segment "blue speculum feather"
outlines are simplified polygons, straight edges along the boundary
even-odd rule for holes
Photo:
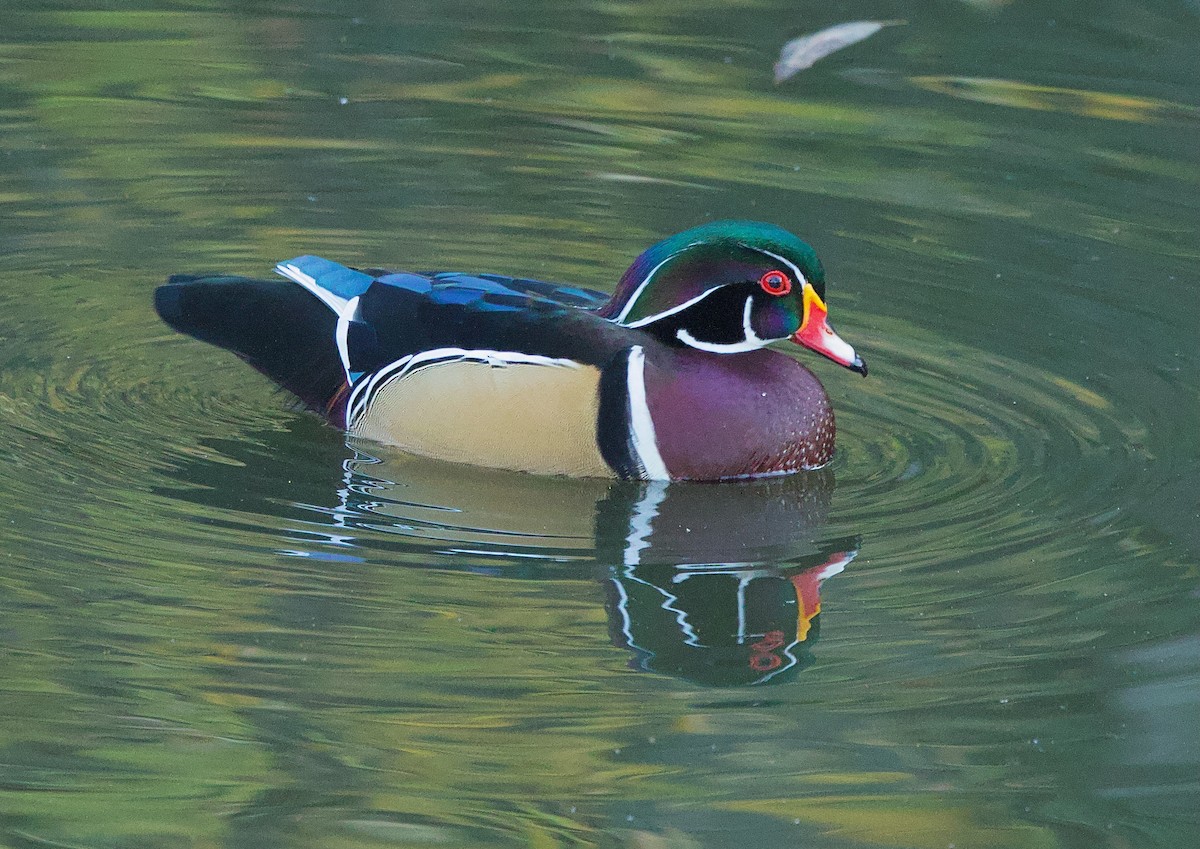
[[[317,256],[304,255],[280,264],[295,267],[310,277],[321,287],[341,298],[348,300],[364,293],[374,281],[370,275]]]
[[[490,274],[474,275],[452,272],[438,272],[427,274],[398,272],[382,274],[374,281],[378,284],[388,286],[428,297],[431,302],[439,304],[473,305],[482,310],[506,311],[527,308],[533,299],[586,308],[594,308],[606,301],[608,296],[580,288]]]
[[[418,294],[428,294],[432,291],[433,282],[429,277],[414,273],[403,272],[384,275],[376,279],[378,283],[408,290]]]

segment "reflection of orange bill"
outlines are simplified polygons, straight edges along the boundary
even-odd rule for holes
[[[824,563],[795,575],[790,578],[795,590],[799,607],[799,614],[797,624],[797,641],[804,641],[807,637],[813,619],[820,611],[819,587],[825,579],[841,572],[858,554],[857,550],[840,552],[830,555]]]

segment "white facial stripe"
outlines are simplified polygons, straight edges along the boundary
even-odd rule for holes
[[[635,346],[630,349],[627,368],[627,385],[629,396],[630,420],[630,434],[633,448],[649,480],[670,480],[670,475],[657,448],[655,427],[647,404],[644,370],[645,364],[644,349],[640,346]]]
[[[757,350],[768,344],[761,339],[747,340],[730,344],[710,343],[697,339],[686,330],[681,328],[677,332],[677,338],[689,346],[696,349],[716,353],[736,353]]]
[[[747,299],[743,313],[744,338],[740,342],[725,344],[708,342],[698,339],[686,329],[680,328],[676,334],[678,339],[693,348],[718,353],[734,353],[755,350],[769,343],[756,336],[750,323],[750,314],[752,310],[752,301]],[[683,311],[702,301],[713,293],[731,284],[723,284],[709,288],[699,295],[661,312],[641,318],[624,326],[632,328],[640,328]],[[795,263],[785,257],[760,247],[739,243],[743,247],[773,258],[790,270],[796,283],[802,287],[809,284],[803,273]],[[672,255],[655,266],[635,291],[633,295],[617,317],[612,320],[616,323],[622,323],[632,309],[636,300],[640,297],[656,272],[677,255]]]
[[[624,307],[614,320],[617,323],[623,323],[625,319],[655,275],[666,263],[675,258],[676,254],[672,254],[655,266],[646,276],[631,296]]]
[[[807,285],[808,281],[798,267],[791,261],[784,257],[759,247],[743,244],[743,246],[771,257],[785,264],[792,272],[795,276],[795,281],[801,285]]]
[[[729,284],[723,284],[708,289],[701,294],[683,303],[657,314],[651,315],[630,323],[626,326],[632,328],[637,328],[677,313],[703,300],[713,293]]]

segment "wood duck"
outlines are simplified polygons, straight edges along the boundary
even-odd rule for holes
[[[787,338],[865,376],[865,362],[828,324],[823,269],[811,246],[776,225],[721,220],[671,236],[642,253],[624,274],[611,297],[591,290],[503,276],[355,269],[311,255],[280,263],[275,270],[288,281],[176,274],[155,292],[156,311],[174,329],[230,350],[336,425],[354,434],[439,459],[545,474],[675,480],[715,480],[785,473],[827,465],[834,453],[835,423],[827,395],[815,375],[791,357],[764,347]]]

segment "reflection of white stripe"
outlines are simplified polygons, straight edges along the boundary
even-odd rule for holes
[[[630,422],[630,435],[634,450],[648,480],[670,480],[670,475],[657,447],[655,427],[647,403],[644,372],[645,362],[643,346],[634,346],[629,350],[627,370],[627,384],[629,396]]]
[[[679,339],[689,346],[701,350],[717,353],[735,353],[756,350],[766,345],[768,341],[757,337],[751,325],[750,319],[753,303],[753,297],[747,297],[743,312],[743,323],[744,337],[742,341],[728,344],[706,342],[698,339],[684,328],[680,328],[676,334]]]
[[[621,617],[621,630],[626,640],[627,645],[632,648],[642,648],[635,643],[632,631],[632,621],[628,610],[629,596],[620,580],[612,577],[611,581],[617,590],[618,596],[617,608]]]
[[[728,284],[724,284],[707,289],[701,294],[676,306],[662,312],[639,319],[626,325],[631,328],[637,328],[677,313],[701,301],[714,292]]]
[[[771,568],[757,568],[761,564],[733,562],[729,563],[705,564],[673,564],[677,571],[672,579],[672,583],[678,584],[697,576],[722,575],[730,575],[751,580],[763,577],[773,577],[779,574],[777,569]]]
[[[659,605],[660,609],[673,613],[676,622],[685,638],[685,644],[698,647],[704,646],[694,628],[689,621],[687,611],[674,606],[679,597],[658,585],[637,577],[633,566],[626,566],[622,572],[626,578],[651,588],[658,592],[664,598],[663,602]]]
[[[736,634],[739,646],[746,642],[746,624],[747,620],[746,611],[746,589],[753,579],[743,576],[739,578],[736,594],[737,608],[737,632]]]
[[[650,273],[645,276],[642,281],[629,297],[629,300],[625,302],[625,306],[613,321],[619,324],[625,321],[625,316],[629,315],[629,311],[633,309],[633,305],[637,303],[637,299],[642,296],[642,292],[646,291],[646,287],[650,285],[650,281],[658,270],[675,258],[675,254],[672,254],[657,265],[650,269]]]
[[[627,537],[624,553],[624,565],[629,566],[639,565],[640,560],[640,552],[649,546],[653,519],[658,515],[658,508],[666,496],[668,482],[655,480],[648,483],[644,495],[635,506],[630,522],[630,532]]]
[[[743,243],[742,246],[775,258],[789,267],[795,276],[797,285],[802,285],[807,284],[807,279],[798,267],[792,262],[784,257],[756,246],[748,245]]]
[[[773,670],[751,683],[752,686],[764,683],[779,674],[793,667],[798,663],[798,659],[793,651],[802,641],[797,639],[782,649],[781,653],[786,657],[788,662]]]
[[[377,371],[368,378],[361,380],[352,393],[347,404],[347,427],[351,428],[369,407],[377,390],[394,379],[401,379],[417,370],[444,362],[458,362],[469,361],[485,363],[494,367],[503,367],[520,364],[572,368],[580,368],[581,364],[569,359],[522,353],[481,349],[475,350],[456,348],[438,348],[403,357]]]

